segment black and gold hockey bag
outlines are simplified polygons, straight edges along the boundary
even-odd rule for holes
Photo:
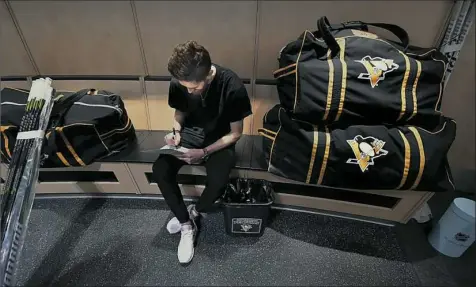
[[[446,57],[434,48],[427,49],[410,46],[407,32],[399,26],[382,23],[349,22],[337,25],[330,25],[326,17],[318,19],[318,31],[306,31],[296,40],[283,47],[278,58],[280,68],[274,72],[281,105],[296,117],[314,124],[331,123],[342,126],[353,124],[409,124],[428,127],[436,126],[439,122],[441,97],[443,89],[443,79],[447,61]],[[385,29],[396,35],[400,41],[388,40],[368,31],[368,25]]]
[[[89,165],[97,160],[119,152],[134,142],[136,138],[134,126],[128,115],[123,102],[119,95],[106,91],[90,89],[85,89],[74,93],[56,93],[55,100],[48,128],[45,135],[45,145],[43,149],[44,157],[42,167],[64,167]],[[1,149],[2,161],[9,162],[12,154],[21,120],[24,113],[29,91],[20,89],[4,88],[1,92]]]
[[[274,106],[263,118],[263,128],[258,131],[263,137],[263,148],[268,164],[268,171],[276,175],[300,182],[339,188],[364,189],[392,189],[430,191],[435,192],[453,190],[451,174],[445,157],[455,137],[456,129],[455,121],[441,116],[441,123],[437,128],[431,131],[412,126],[388,127],[383,125],[373,126],[356,125],[343,129],[318,129],[316,125],[292,119],[282,106]]]

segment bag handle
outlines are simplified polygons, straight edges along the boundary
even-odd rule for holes
[[[334,57],[340,50],[340,48],[336,40],[332,34],[331,33],[331,26],[327,18],[327,17],[324,16],[317,20],[317,27],[320,34],[323,39],[328,47],[331,51],[331,57]]]
[[[63,99],[63,98],[56,103],[54,105],[51,113],[52,117],[55,117],[55,121],[53,124],[54,128],[55,127],[61,124],[66,114],[73,105],[75,102],[79,101],[85,96],[89,94],[91,90],[89,89],[83,89]]]
[[[368,31],[368,26],[372,26],[381,28],[389,31],[399,38],[400,41],[405,53],[409,45],[409,38],[408,33],[404,29],[399,26],[393,24],[383,23],[367,23],[359,21],[353,21],[345,22],[340,24],[336,24],[330,25],[328,18],[324,16],[318,19],[317,24],[318,29],[323,39],[331,51],[333,57],[341,50],[335,38],[331,33],[331,31],[349,29],[356,28],[364,31]]]

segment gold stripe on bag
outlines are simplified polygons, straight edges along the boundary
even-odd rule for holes
[[[258,128],[258,133],[268,133],[274,136],[278,135],[277,134],[277,133],[271,130],[264,128]]]
[[[7,154],[10,159],[11,159],[11,153],[9,147],[9,142],[8,138],[4,132],[1,132],[3,136],[4,140],[5,149]]]
[[[270,131],[263,129],[258,129],[258,134],[267,138],[271,140],[272,141],[274,141],[276,136],[275,134],[274,137],[268,134],[265,133]]]
[[[312,173],[314,165],[314,163],[317,151],[318,143],[318,134],[317,127],[315,126],[313,126],[314,131],[313,136],[313,143],[311,155],[306,182],[306,183],[310,183]]]
[[[327,120],[328,115],[330,110],[333,93],[334,77],[334,67],[333,62],[331,58],[331,50],[329,50],[327,54],[327,60],[329,67],[329,76],[328,85],[327,96],[325,112],[323,118],[323,120]]]
[[[325,130],[326,129],[325,135],[326,139],[325,150],[321,168],[319,178],[317,184],[320,185],[322,184],[323,178],[325,174],[328,159],[330,147],[330,134],[328,129],[326,126]]]
[[[63,132],[63,127],[58,127],[57,129],[59,132],[65,144],[70,152],[73,156],[76,161],[82,166],[85,166],[85,164],[76,152],[72,146],[69,141],[66,137]]]
[[[404,57],[405,61],[406,68],[403,80],[402,79],[401,94],[401,111],[399,116],[397,120],[398,121],[403,117],[406,111],[406,89],[410,72],[410,62],[408,56],[404,53],[400,51],[398,52]]]
[[[411,119],[416,115],[417,111],[417,105],[418,107],[417,99],[417,95],[416,93],[418,81],[421,74],[421,62],[417,60],[416,59],[417,67],[417,73],[414,84],[413,85],[412,91],[413,101],[413,111],[412,115],[407,119],[409,120]]]
[[[63,155],[61,152],[57,152],[56,154],[60,160],[65,166],[69,167],[71,166],[67,160]]]
[[[338,42],[340,49],[340,60],[342,67],[342,76],[341,91],[339,105],[337,115],[335,121],[338,121],[341,115],[343,108],[345,97],[346,90],[347,70],[347,64],[344,59],[345,55],[345,39],[344,41],[343,39],[338,41]]]
[[[291,71],[281,75],[275,78],[277,79],[290,75],[294,73],[296,73],[297,70],[295,69]]]
[[[278,73],[288,69],[292,67],[295,67],[296,65],[296,63],[292,63],[294,64],[291,64],[285,67],[278,69],[272,73],[275,75],[278,74]]]
[[[418,146],[420,159],[419,166],[419,171],[416,179],[414,183],[410,189],[412,190],[416,188],[419,184],[421,180],[425,166],[425,155],[424,146],[420,135],[418,131],[415,127],[409,127],[410,130],[414,135],[416,139]]]
[[[399,185],[396,189],[401,189],[404,185],[406,182],[408,175],[410,167],[411,153],[411,149],[408,141],[403,133],[399,130],[399,133],[404,143],[405,154],[404,155],[404,164],[403,173],[401,181]]]

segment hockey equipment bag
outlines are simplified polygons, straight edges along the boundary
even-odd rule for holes
[[[356,125],[343,129],[330,130],[326,127],[319,129],[315,125],[292,119],[285,109],[277,105],[266,114],[263,120],[263,128],[258,131],[263,137],[263,150],[268,163],[268,171],[276,175],[300,182],[339,188],[362,189],[390,189],[432,191],[433,192],[453,190],[454,188],[446,158],[446,154],[455,138],[456,125],[453,120],[443,117],[439,127],[431,131],[412,126],[397,127]]]
[[[441,97],[443,89],[443,78],[447,62],[446,57],[434,48],[427,49],[409,46],[408,33],[400,27],[392,24],[378,23],[349,22],[338,25],[330,25],[326,17],[318,19],[318,31],[306,31],[296,40],[283,47],[279,55],[279,69],[274,72],[281,105],[299,119],[315,124],[338,122],[341,127],[353,124],[409,124],[428,127],[433,127],[439,124]],[[398,37],[399,41],[388,40],[367,31],[369,26],[376,26],[390,31]]]
[[[119,95],[106,91],[90,89],[86,89],[73,93],[57,93],[48,128],[45,135],[46,139],[43,150],[45,158],[41,167],[56,167],[85,166],[105,157],[119,152],[127,147],[136,140],[135,130],[125,108],[124,103]],[[2,135],[1,148],[2,160],[8,162],[10,161],[18,130],[28,96],[28,90],[5,88],[1,90],[1,131]]]

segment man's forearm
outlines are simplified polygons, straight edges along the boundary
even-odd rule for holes
[[[182,125],[184,121],[184,117],[185,117],[184,113],[177,110],[175,110],[174,118],[173,127],[175,130],[180,131],[182,130]]]
[[[221,138],[212,144],[206,147],[207,153],[210,154],[227,147],[235,143],[240,139],[241,135],[241,133],[235,133],[231,132]]]

